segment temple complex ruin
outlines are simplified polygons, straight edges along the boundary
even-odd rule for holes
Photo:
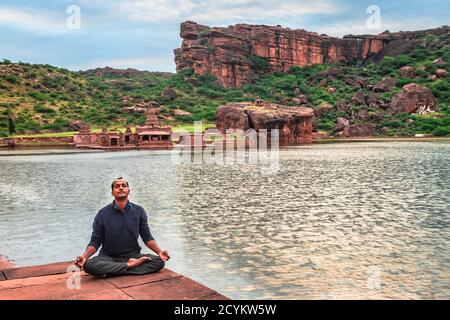
[[[144,126],[137,126],[134,133],[129,126],[126,129],[124,133],[117,130],[108,130],[104,127],[102,131],[97,133],[93,132],[87,124],[83,124],[80,128],[79,133],[74,136],[74,146],[82,148],[107,149],[171,149],[173,146],[171,138],[172,134],[172,130],[170,126],[160,127],[156,113],[154,109],[148,109]]]

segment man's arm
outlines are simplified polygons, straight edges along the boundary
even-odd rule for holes
[[[139,231],[141,237],[143,241],[148,248],[154,252],[164,261],[168,261],[170,258],[169,254],[166,250],[162,250],[158,245],[156,241],[153,237],[150,231],[150,229],[148,225],[148,220],[146,212],[142,209],[140,216],[140,220]]]
[[[83,254],[83,255],[77,257],[76,260],[75,264],[82,269],[88,258],[89,259],[97,250],[94,246],[90,245],[88,245],[88,246]]]
[[[169,254],[166,250],[162,250],[159,246],[155,240],[150,240],[145,243],[147,247],[157,254],[163,261],[168,261],[170,258]]]
[[[104,236],[104,230],[99,214],[97,214],[94,220],[92,228],[93,228],[90,242],[87,247],[84,253],[76,258],[75,264],[81,268],[82,268],[86,262],[97,250],[102,244]]]

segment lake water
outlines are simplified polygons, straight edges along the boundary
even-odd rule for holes
[[[173,259],[166,266],[234,299],[271,299],[398,298],[427,299],[450,298],[450,219],[450,142],[368,142],[362,143],[318,144],[280,149],[280,170],[275,174],[265,176],[257,165],[240,163],[232,165],[173,163],[170,152],[162,151],[97,152],[68,154],[52,150],[53,154],[15,155],[3,150],[0,156],[0,253],[22,266],[70,260],[83,252],[90,238],[92,221],[98,209],[111,201],[110,181],[121,174],[130,180],[131,199],[146,208],[152,232],[162,248],[169,250]]]

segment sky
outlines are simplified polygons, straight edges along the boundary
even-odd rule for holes
[[[0,58],[30,63],[48,64],[76,71],[108,66],[116,68],[135,68],[140,70],[174,72],[175,68],[173,49],[181,46],[180,23],[187,20],[210,26],[219,26],[224,27],[239,23],[274,25],[317,32],[340,37],[347,34],[377,34],[386,30],[395,31],[420,30],[450,24],[450,1],[420,0],[363,0],[359,1],[337,0],[142,0],[0,0]]]

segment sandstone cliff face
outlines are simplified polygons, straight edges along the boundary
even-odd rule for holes
[[[341,39],[302,30],[297,30],[259,25],[240,24],[226,28],[211,28],[189,21],[181,24],[181,36],[183,40],[181,48],[175,49],[175,59],[177,70],[192,69],[198,74],[209,73],[218,78],[222,85],[226,87],[239,87],[255,79],[262,73],[286,72],[293,66],[304,66],[329,62],[341,62],[359,58],[363,59],[368,55],[379,51],[385,45],[382,39],[365,39],[361,41],[357,39]]]
[[[224,87],[239,87],[254,80],[262,73],[286,72],[293,66],[306,66],[314,64],[351,61],[356,60],[362,62],[372,57],[379,56],[390,47],[389,43],[393,41],[401,41],[409,43],[415,37],[415,33],[391,33],[387,32],[374,36],[369,35],[357,36],[350,35],[343,38],[337,38],[306,31],[302,29],[293,29],[261,25],[239,24],[225,28],[204,26],[191,21],[182,22],[180,35],[183,39],[181,48],[175,49],[175,59],[177,71],[192,69],[199,75],[209,73],[216,77]]]

